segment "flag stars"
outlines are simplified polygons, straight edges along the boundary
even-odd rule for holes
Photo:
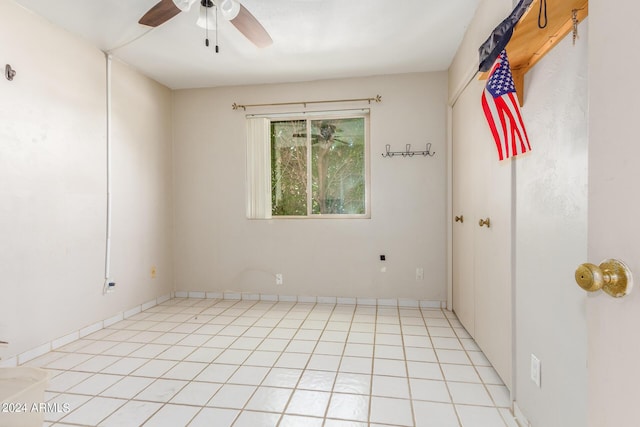
[[[487,87],[493,94],[495,96],[500,96],[506,93],[513,92],[515,91],[515,89],[508,61],[505,60],[504,56],[501,56],[498,67],[494,71],[489,80]]]

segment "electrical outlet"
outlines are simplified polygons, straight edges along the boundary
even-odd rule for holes
[[[276,285],[283,285],[283,274],[279,273],[278,273],[276,274],[275,275],[276,281]]]
[[[530,376],[532,381],[540,388],[541,386],[541,363],[539,359],[533,354],[531,354],[531,359]]]
[[[424,269],[420,267],[419,267],[417,268],[416,269],[416,280],[419,281],[424,279]]]
[[[157,274],[157,271],[155,266],[152,266],[150,271],[150,275],[151,279],[155,279]]]
[[[116,283],[107,278],[105,281],[103,288],[103,295],[114,292],[115,290]]]

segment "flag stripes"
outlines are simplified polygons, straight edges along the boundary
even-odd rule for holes
[[[507,57],[504,49],[499,56],[491,72],[481,99],[482,107],[497,148],[499,161],[531,150],[530,144],[519,107],[519,103]]]

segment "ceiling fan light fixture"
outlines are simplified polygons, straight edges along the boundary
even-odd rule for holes
[[[200,7],[199,16],[196,25],[202,28],[211,30],[215,29],[215,13],[212,7],[201,6]]]
[[[196,1],[197,0],[172,0],[176,7],[177,7],[182,11],[189,11],[191,7]]]
[[[230,21],[236,18],[240,11],[240,5],[237,1],[231,0],[223,0],[220,5],[220,8],[223,16],[226,20]]]

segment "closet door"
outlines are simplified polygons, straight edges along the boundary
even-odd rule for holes
[[[483,169],[477,176],[475,193],[478,217],[476,221],[475,256],[475,266],[476,288],[475,294],[476,310],[476,324],[474,338],[507,386],[511,388],[512,344],[512,244],[511,240],[512,230],[511,226],[512,214],[512,160],[499,161],[495,145],[483,118],[480,124],[483,129],[478,129],[477,139],[479,150],[476,159]],[[480,227],[478,223],[479,219],[490,219],[490,227],[484,226]],[[482,110],[478,104],[477,110]]]
[[[473,336],[475,332],[475,310],[474,235],[477,225],[474,201],[474,180],[477,174],[474,160],[475,154],[473,129],[459,124],[464,123],[466,117],[469,113],[470,103],[465,100],[459,101],[454,105],[452,117],[454,125],[452,138],[453,144],[452,202],[454,219],[452,233],[453,269],[452,273],[453,287],[453,309],[460,321],[468,332]]]
[[[495,146],[482,111],[480,100],[485,82],[473,80],[461,95],[453,108],[453,202],[454,216],[464,211],[464,223],[453,222],[453,304],[454,310],[467,330],[474,338],[507,386],[511,387],[512,333],[511,233],[512,167],[511,159],[499,163]],[[489,220],[489,226],[479,224],[479,220]]]

